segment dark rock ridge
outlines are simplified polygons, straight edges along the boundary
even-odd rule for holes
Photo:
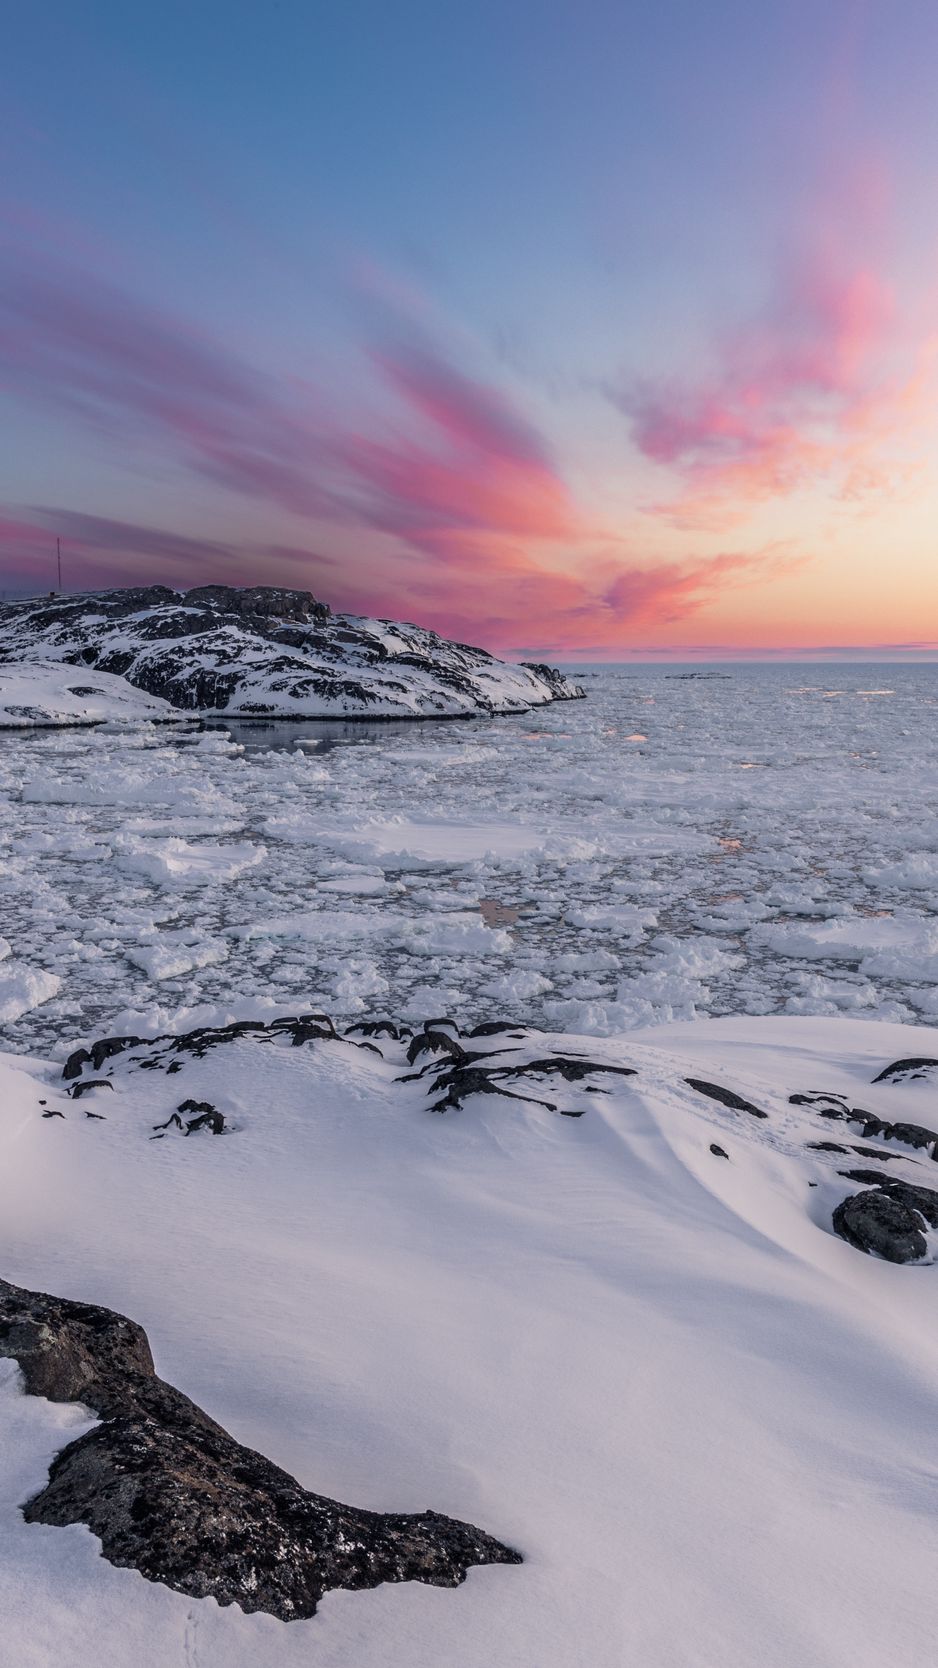
[[[887,1120],[860,1107],[852,1107],[840,1095],[821,1093],[800,1093],[789,1096],[789,1104],[801,1106],[812,1106],[824,1119],[859,1124],[864,1138],[879,1137],[888,1141],[895,1141],[917,1150],[928,1149],[931,1158],[938,1162],[938,1131],[916,1124]],[[883,1073],[873,1082],[890,1081]],[[910,1062],[902,1062],[903,1067]]]
[[[627,1077],[636,1075],[634,1068],[615,1066],[576,1057],[553,1055],[511,1065],[479,1065],[488,1055],[462,1052],[456,1063],[447,1067],[433,1079],[431,1092],[435,1097],[430,1110],[440,1113],[460,1109],[471,1095],[480,1094],[491,1095],[538,1104],[550,1111],[573,1117],[582,1117],[585,1108],[559,1105],[553,1101],[505,1087],[505,1079],[550,1079],[553,1075],[566,1083],[583,1083],[593,1092],[600,1092],[601,1087],[586,1081],[599,1073]],[[434,1060],[430,1069],[442,1063]]]
[[[433,1512],[400,1516],[355,1509],[306,1491],[278,1466],[240,1444],[186,1396],[156,1376],[146,1334],[138,1324],[105,1308],[27,1291],[0,1280],[0,1352],[18,1360],[28,1393],[87,1405],[104,1421],[63,1449],[52,1462],[46,1486],[22,1508],[27,1521],[61,1526],[81,1522],[100,1538],[105,1558],[183,1593],[270,1614],[286,1621],[312,1616],[324,1592],[337,1588],[367,1589],[385,1582],[413,1581],[455,1587],[475,1565],[521,1563],[519,1554],[472,1526]]]
[[[416,626],[337,615],[307,592],[282,588],[206,585],[181,594],[160,585],[0,604],[0,663],[59,660],[113,674],[183,710],[236,717],[441,717],[519,711],[557,700],[581,698],[584,690],[550,666],[506,664],[480,649],[452,642]]]
[[[747,1113],[760,1119],[766,1118],[768,1114],[735,1092],[701,1079],[686,1078],[687,1085],[699,1093],[716,1101],[729,1109]]]
[[[400,1082],[427,1081],[433,1111],[459,1110],[472,1094],[484,1094],[531,1102],[564,1115],[580,1117],[585,1107],[573,1108],[504,1087],[504,1079],[533,1078],[536,1084],[553,1076],[568,1084],[583,1084],[595,1093],[603,1088],[588,1081],[598,1075],[634,1077],[635,1069],[557,1053],[509,1064],[489,1063],[506,1049],[482,1046],[468,1050],[463,1042],[523,1041],[526,1034],[499,1022],[486,1022],[461,1040],[453,1020],[428,1020],[416,1035],[387,1021],[357,1022],[341,1039],[329,1015],[308,1013],[268,1021],[240,1020],[221,1027],[200,1027],[188,1033],[161,1035],[147,1040],[134,1035],[99,1039],[70,1053],[61,1070],[71,1098],[79,1098],[86,1087],[113,1087],[107,1079],[83,1079],[86,1066],[98,1073],[107,1061],[129,1053],[134,1069],[179,1072],[187,1056],[201,1060],[213,1048],[248,1037],[259,1043],[298,1047],[317,1040],[340,1041],[381,1054],[375,1043],[358,1041],[358,1034],[381,1038],[404,1049],[404,1061],[413,1066],[426,1056],[418,1070],[402,1076]],[[173,1127],[188,1134],[205,1127],[218,1134],[225,1132],[224,1117],[208,1102],[185,1101],[156,1131],[158,1135]],[[185,1112],[197,1113],[192,1123],[182,1118]]]
[[[356,1021],[341,1036],[328,1014],[313,1012],[266,1021],[247,1020],[144,1040],[135,1036],[99,1039],[68,1057],[62,1071],[72,1097],[102,1082],[96,1075],[123,1054],[130,1070],[182,1071],[187,1057],[201,1060],[214,1048],[246,1039],[253,1044],[294,1048],[321,1042],[368,1049],[398,1067],[397,1083],[418,1086],[425,1109],[436,1114],[460,1113],[474,1097],[490,1097],[537,1106],[564,1117],[578,1119],[590,1110],[590,1096],[609,1092],[609,1079],[638,1077],[635,1068],[574,1054],[544,1052],[544,1039],[508,1020],[488,1020],[464,1031],[450,1018],[431,1018],[415,1030],[386,1018]],[[833,1230],[858,1250],[897,1262],[917,1262],[927,1255],[926,1226],[938,1227],[938,1193],[876,1169],[839,1170],[840,1176],[867,1189],[844,1200],[833,1213]],[[860,1123],[865,1137],[938,1154],[938,1133],[922,1126],[892,1122],[853,1106],[840,1092],[802,1091],[788,1095],[789,1104],[843,1124]],[[879,1164],[921,1165],[911,1154],[847,1140],[804,1139],[804,1153],[815,1161],[842,1160],[852,1154]],[[163,1138],[167,1132],[228,1134],[222,1113],[208,1101],[186,1100],[163,1122],[154,1126],[153,1138]],[[770,1114],[727,1086],[692,1076],[681,1080],[696,1093],[732,1113],[766,1121]],[[724,1145],[712,1141],[709,1152],[720,1159],[730,1158]],[[896,1062],[896,1070],[921,1069],[927,1061]],[[61,1112],[45,1110],[42,1117],[61,1117]]]

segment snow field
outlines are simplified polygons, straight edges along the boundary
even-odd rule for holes
[[[856,1020],[777,1019],[670,1025],[613,1041],[554,1035],[515,1043],[537,1057],[555,1049],[638,1068],[638,1077],[549,1089],[580,1118],[501,1098],[473,1097],[460,1113],[429,1114],[424,1084],[399,1084],[400,1050],[385,1045],[387,1059],[338,1041],[287,1049],[247,1040],[213,1049],[172,1076],[112,1061],[114,1090],[70,1101],[52,1068],[14,1056],[0,1061],[0,1207],[5,1225],[5,1274],[19,1283],[117,1307],[147,1326],[160,1372],[308,1486],[375,1509],[439,1509],[468,1517],[524,1551],[522,1567],[474,1571],[455,1592],[412,1585],[329,1595],[312,1621],[287,1625],[189,1600],[102,1561],[89,1532],[25,1526],[14,1507],[42,1479],[51,1454],[82,1427],[80,1411],[22,1397],[9,1370],[0,1384],[0,1599],[7,1641],[32,1665],[140,1667],[285,1668],[314,1661],[338,1668],[620,1667],[627,1660],[669,1668],[836,1668],[929,1657],[937,1617],[931,1576],[938,1547],[930,1442],[938,1409],[933,1267],[899,1268],[857,1253],[830,1232],[830,1209],[850,1189],[830,1155],[805,1152],[804,1139],[830,1130],[786,1097],[807,1087],[837,1089],[889,1117],[917,1115],[933,1089],[870,1084],[888,1058],[938,1050],[938,1032]],[[150,1141],[153,1126],[186,1094],[221,1107],[232,1133]],[[686,1086],[693,1074],[736,1088],[769,1112],[764,1122],[719,1106]],[[932,1162],[896,1150],[895,1169],[928,1181]],[[67,1116],[42,1119],[39,1096]]]

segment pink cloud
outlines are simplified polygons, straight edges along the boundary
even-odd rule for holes
[[[891,488],[894,479],[889,450],[915,429],[910,396],[921,389],[924,343],[904,344],[895,297],[886,281],[869,265],[851,261],[843,252],[823,245],[783,276],[764,314],[717,338],[712,371],[695,381],[650,383],[608,392],[629,418],[637,447],[646,457],[675,471],[682,484],[675,497],[651,508],[684,526],[726,526],[742,518],[758,502],[791,494],[822,480],[849,497]],[[912,371],[899,368],[905,352],[912,360]]]
[[[15,271],[0,282],[0,387],[91,425],[104,436],[110,456],[160,449],[193,474],[292,515],[334,524],[343,550],[359,535],[361,554],[324,574],[326,560],[294,546],[247,547],[69,511],[37,511],[2,541],[9,571],[46,585],[47,548],[57,532],[68,541],[72,584],[96,585],[138,579],[187,584],[203,579],[310,581],[337,606],[411,617],[509,651],[521,633],[528,647],[620,642],[637,623],[672,621],[760,571],[761,556],[721,556],[655,568],[625,549],[616,532],[580,510],[555,463],[547,440],[502,391],[466,374],[406,319],[406,328],[384,328],[369,357],[395,402],[394,423],[354,432],[324,414],[305,387],[263,374],[208,336],[92,277]],[[653,443],[678,461],[700,449],[712,420],[700,418],[693,435],[661,432]]]
[[[314,411],[298,389],[261,374],[206,336],[87,275],[11,272],[0,283],[0,387],[60,412],[64,409],[105,433],[109,448],[161,444],[193,473],[301,516],[372,525],[400,535],[426,535],[430,529],[490,527],[534,537],[565,536],[573,530],[573,513],[543,441],[497,392],[467,378],[427,347],[399,347],[373,355],[381,375],[429,437],[412,443],[347,433]]]
[[[552,461],[542,436],[512,408],[500,392],[465,377],[425,345],[395,352],[375,352],[372,357],[392,387],[456,445],[496,456],[524,467],[552,468]]]
[[[339,507],[320,476],[316,422],[275,380],[260,373],[197,330],[138,301],[101,280],[76,271],[62,272],[46,266],[41,272],[15,267],[0,277],[0,388],[60,413],[64,411],[104,433],[109,446],[129,451],[159,443],[193,472],[239,492],[272,501],[300,515],[339,514]]]
[[[483,642],[497,652],[542,656],[615,655],[639,632],[670,625],[709,605],[728,586],[754,585],[797,565],[796,559],[776,550],[730,553],[653,566],[607,556],[588,577],[576,572],[562,573],[504,559],[482,588],[472,571],[432,571],[426,579],[417,577],[382,588],[379,580],[368,588],[367,600],[350,595],[346,606],[384,615],[413,618],[449,637]]]
[[[414,620],[462,641],[481,641],[498,652],[544,655],[617,652],[635,630],[667,625],[707,605],[727,584],[754,584],[780,565],[778,553],[729,554],[654,567],[623,563],[610,554],[597,564],[591,577],[541,568],[521,550],[513,552],[500,544],[486,553],[490,564],[484,584],[478,564],[454,567],[405,562],[349,576],[344,564],[303,547],[276,545],[261,547],[191,537],[163,529],[63,510],[39,509],[0,520],[0,561],[6,585],[18,591],[43,591],[54,584],[56,534],[62,538],[67,587],[74,589],[129,583],[164,583],[183,589],[198,582],[285,583],[308,588],[340,610]]]

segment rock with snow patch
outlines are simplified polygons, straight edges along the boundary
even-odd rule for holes
[[[848,1173],[849,1178],[855,1180],[872,1180],[876,1185],[843,1201],[833,1212],[834,1231],[857,1249],[895,1263],[919,1262],[928,1251],[924,1227],[938,1228],[938,1192],[868,1172]]]
[[[241,1445],[185,1395],[156,1376],[147,1337],[141,1326],[107,1309],[27,1291],[0,1280],[0,1353],[17,1359],[29,1393],[86,1405],[104,1421],[64,1448],[52,1462],[47,1484],[22,1508],[27,1521],[60,1526],[83,1522],[100,1538],[105,1558],[188,1595],[267,1613],[286,1621],[312,1616],[324,1593],[337,1588],[367,1589],[385,1582],[418,1581],[451,1588],[462,1582],[470,1566],[521,1563],[519,1554],[473,1526],[431,1511],[405,1515],[359,1510],[307,1491],[271,1461]]]
[[[581,698],[583,689],[551,667],[507,664],[478,648],[452,642],[420,627],[336,614],[307,592],[274,587],[241,588],[210,584],[182,593],[156,586],[14,602],[0,606],[0,662],[60,661],[95,670],[89,684],[108,673],[178,710],[244,718],[426,718],[523,711],[552,701]]]

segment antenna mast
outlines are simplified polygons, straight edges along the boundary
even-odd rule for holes
[[[60,594],[62,590],[62,578],[61,557],[60,540],[57,536],[56,544],[57,550],[57,565],[58,587]]]

